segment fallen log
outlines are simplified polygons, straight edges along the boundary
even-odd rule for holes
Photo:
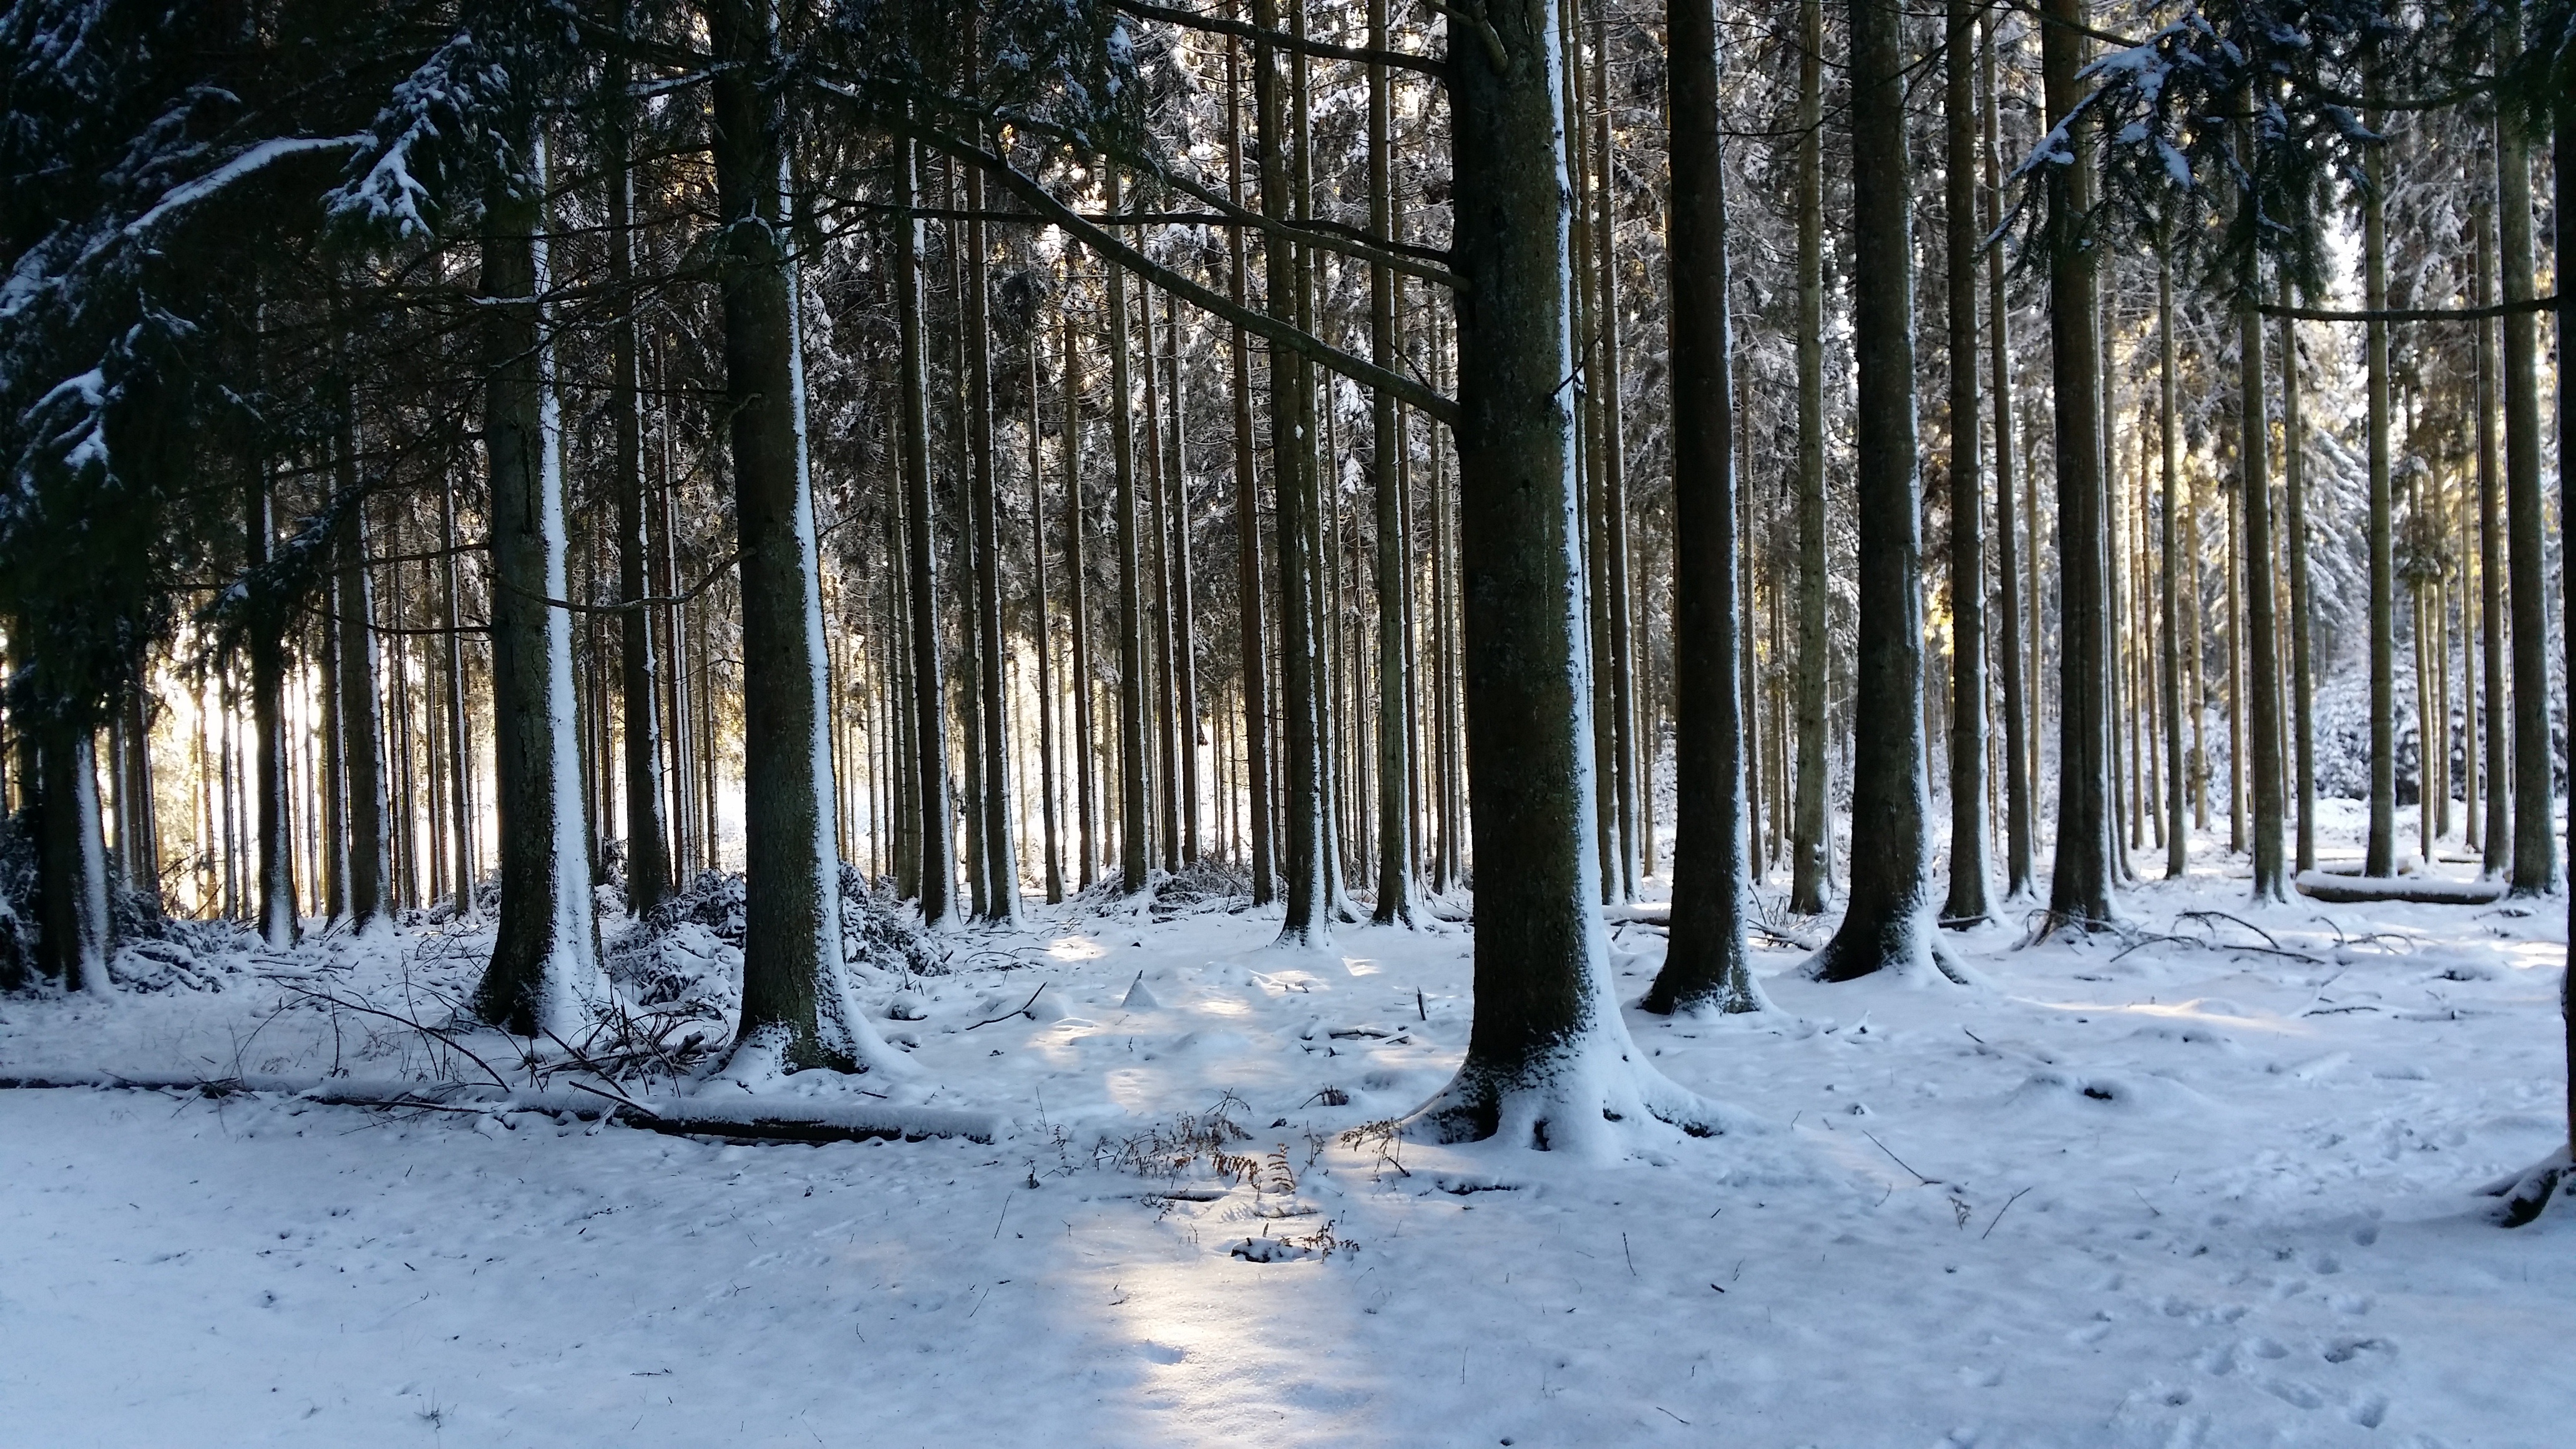
[[[1001,1129],[1001,1119],[994,1113],[881,1104],[738,1096],[638,1098],[585,1086],[581,1092],[504,1089],[471,1083],[369,1082],[360,1080],[23,1069],[0,1072],[0,1089],[84,1088],[193,1091],[212,1097],[245,1094],[280,1096],[322,1105],[496,1114],[531,1111],[592,1120],[608,1118],[627,1126],[671,1134],[750,1142],[818,1142],[959,1137],[989,1143]]]
[[[2307,871],[2296,876],[2295,885],[2304,895],[2327,903],[2373,903],[2390,902],[2459,905],[2484,905],[2502,899],[2509,885],[2501,879],[2448,880],[2429,877],[2371,877],[2323,871]]]

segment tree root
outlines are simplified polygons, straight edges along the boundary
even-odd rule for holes
[[[2570,1154],[2566,1148],[2562,1148],[2523,1172],[2495,1180],[2479,1187],[2479,1195],[2501,1199],[2494,1211],[2495,1221],[2507,1228],[2525,1226],[2541,1215],[2571,1175]]]

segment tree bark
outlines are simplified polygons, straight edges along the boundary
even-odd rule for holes
[[[659,706],[661,690],[651,613],[641,603],[647,596],[650,553],[643,472],[636,293],[633,289],[633,180],[630,168],[632,104],[625,99],[629,62],[612,51],[605,60],[609,75],[602,91],[612,99],[605,143],[609,283],[616,311],[610,327],[610,417],[617,512],[620,614],[620,684],[626,807],[626,870],[628,906],[640,917],[665,900],[673,884],[663,809],[663,722]],[[619,30],[627,27],[626,6],[620,3]]]
[[[364,506],[357,498],[356,437],[353,402],[344,383],[341,389],[335,464],[340,495],[353,501],[337,549],[338,716],[340,724],[347,848],[345,867],[345,917],[353,934],[364,934],[389,915],[389,846],[384,761],[376,685],[377,661]]]
[[[1248,796],[1252,903],[1265,906],[1275,897],[1277,873],[1272,852],[1270,732],[1268,726],[1268,650],[1266,604],[1262,570],[1259,487],[1249,350],[1246,332],[1239,324],[1231,331],[1229,353],[1232,374],[1237,590],[1241,691],[1244,713],[1244,792]],[[1239,210],[1244,202],[1240,41],[1229,37],[1227,48],[1227,156],[1229,199]],[[1229,298],[1239,306],[1248,304],[1249,272],[1244,229],[1228,230]],[[1228,0],[1227,15],[1235,14],[1235,0]]]
[[[1990,920],[1986,766],[1987,750],[1982,472],[1978,377],[1976,169],[1978,142],[1972,51],[1977,0],[1948,0],[1945,54],[1945,183],[1948,337],[1950,382],[1948,484],[1951,518],[1950,582],[1953,665],[1950,758],[1951,829],[1948,896],[1940,914],[1944,925],[1967,926]]]
[[[2393,517],[2391,495],[2389,330],[2386,321],[2372,321],[2366,327],[2366,359],[2368,500],[2369,722],[2370,751],[2365,875],[2381,877],[2394,873],[2395,742]],[[2387,173],[2383,146],[2366,150],[2362,191],[2365,307],[2375,313],[2386,308],[2388,283],[2385,201]],[[2377,96],[2379,64],[2374,55],[2364,71],[2365,95]],[[2365,125],[2376,129],[2385,117],[2374,108],[2366,114]]]
[[[2265,367],[2259,264],[2250,248],[2239,278],[2239,458],[2247,595],[2249,716],[2251,732],[2252,896],[2258,901],[2287,901],[2283,867],[2283,804],[2278,653],[2275,636],[2275,579],[2269,472],[2269,421],[2264,399]]]
[[[1042,334],[1033,328],[1028,339],[1028,454],[1032,569],[1029,636],[1037,674],[1038,730],[1044,883],[1049,904],[1062,903],[1065,893],[1062,865],[1055,713],[1056,703],[1048,577],[1043,478],[1040,351]]]
[[[1673,900],[1666,960],[1642,1003],[1647,1011],[1743,1013],[1764,1005],[1748,963],[1747,928],[1751,907],[1739,639],[1746,627],[1739,612],[1738,481],[1735,470],[1727,211],[1722,132],[1717,0],[1673,0],[1667,10],[1671,191],[1668,243],[1671,297],[1671,398],[1673,446],[1676,804]]]
[[[2306,505],[2304,430],[2300,408],[2299,354],[2295,321],[2281,320],[2286,547],[2289,558],[2291,652],[2296,805],[2295,874],[2316,868],[2315,749],[2312,637],[2313,618]]]
[[[1410,543],[1404,500],[1402,447],[1397,400],[1382,389],[1373,394],[1371,465],[1375,505],[1375,589],[1377,596],[1377,752],[1378,798],[1375,924],[1413,925],[1410,756],[1407,748]],[[1369,66],[1368,180],[1371,232],[1382,238],[1395,238],[1392,189],[1392,100],[1385,66]],[[1395,275],[1385,267],[1371,268],[1371,353],[1374,364],[1393,371],[1397,360]],[[1387,0],[1368,0],[1371,47],[1387,49]]]
[[[2092,143],[2087,129],[2076,129],[2072,164],[2049,167],[2046,183],[2050,311],[2055,395],[2060,597],[2060,791],[2050,909],[2050,925],[2098,929],[2115,919],[2109,832],[2102,506],[2100,353],[2096,332],[2096,251],[2088,234]],[[2085,0],[2043,0],[2041,35],[2044,105],[2050,126],[2064,124],[2083,98]]]
[[[2550,724],[2548,587],[2537,368],[2539,356],[2536,312],[2510,310],[2502,321],[2502,389],[2504,405],[2504,479],[2511,620],[2513,742],[2513,892],[2518,895],[2552,894],[2559,886],[2557,846],[2553,829],[2555,756]],[[2531,140],[2526,127],[2509,113],[2500,113],[2495,131],[2502,295],[2509,307],[2535,298],[2531,180]],[[2521,5],[2508,4],[2498,64],[2511,67],[2520,56]],[[2368,306],[2385,306],[2384,292]]]
[[[1570,390],[1568,179],[1563,166],[1558,16],[1549,0],[1509,0],[1486,7],[1482,25],[1456,30],[1450,50],[1456,264],[1473,288],[1459,303],[1461,539],[1465,599],[1466,705],[1478,899],[1474,952],[1475,1013],[1465,1059],[1453,1081],[1414,1120],[1444,1140],[1498,1138],[1510,1145],[1605,1153],[1610,1121],[1652,1114],[1707,1133],[1719,1129],[1706,1107],[1636,1060],[1614,997],[1599,909],[1587,655]]]
[[[722,301],[726,390],[737,521],[742,618],[746,874],[743,1004],[732,1069],[743,1076],[778,1067],[886,1067],[898,1060],[859,1012],[843,971],[838,857],[833,831],[819,563],[805,432],[805,385],[797,316],[797,286],[783,235],[784,119],[777,91],[775,39],[756,0],[714,0],[708,18],[719,69],[711,87],[711,137],[721,227],[715,249]]]
[[[2187,578],[2181,526],[2183,512],[2179,460],[2177,350],[2174,323],[2172,258],[2169,245],[2160,237],[2158,249],[2157,298],[2159,346],[2159,456],[2162,499],[2162,619],[2161,680],[2165,710],[2167,846],[2166,879],[2179,879],[2188,873],[2189,850],[2183,734],[2182,645],[2184,630],[2181,597]]]
[[[34,834],[38,848],[37,966],[66,992],[108,993],[111,988],[106,962],[111,935],[106,852],[96,780],[95,737],[87,722],[58,713],[71,707],[71,701],[44,701],[32,726],[22,723],[36,739]]]
[[[293,868],[293,846],[287,796],[291,774],[283,716],[286,666],[284,632],[287,616],[262,572],[269,563],[273,530],[270,481],[266,459],[261,459],[245,491],[245,573],[250,579],[247,640],[251,671],[259,883],[258,932],[270,951],[292,948],[300,933]],[[137,864],[132,847],[140,803],[130,793],[120,823],[120,846],[127,848],[129,884],[142,885],[132,874]],[[146,742],[138,737],[131,748],[146,749]]]
[[[981,793],[984,920],[1005,924],[1019,921],[1019,875],[1012,824],[1009,779],[1009,721],[1004,692],[1004,666],[1007,647],[1001,603],[1000,485],[995,461],[991,391],[988,244],[985,222],[974,219],[966,227],[962,330],[967,357],[968,438],[974,474],[970,512],[980,684]],[[969,212],[980,217],[986,205],[981,169],[967,168],[965,201]]]
[[[1077,787],[1078,889],[1088,890],[1095,881],[1100,858],[1098,793],[1093,777],[1097,746],[1094,730],[1094,677],[1090,646],[1091,612],[1089,604],[1085,530],[1088,523],[1082,488],[1081,404],[1084,385],[1075,320],[1068,310],[1064,331],[1066,407],[1063,461],[1066,484],[1066,543],[1072,624],[1073,710]]]
[[[2020,536],[2017,521],[2006,258],[2002,247],[1987,252],[1986,279],[2001,618],[1998,660],[2005,739],[2006,895],[2009,900],[2025,900],[2035,892],[2033,873],[2034,773],[2032,769],[2032,721],[2026,697],[2021,641],[2025,637]],[[1991,12],[1981,18],[1982,161],[1985,181],[1981,225],[1990,236],[1999,224],[2001,194],[1994,22]],[[2039,603],[2033,590],[2028,605],[2035,612]]]
[[[1854,353],[1857,377],[1855,489],[1858,541],[1858,607],[1853,706],[1855,718],[1873,722],[1853,739],[1853,838],[1846,915],[1809,969],[1821,980],[1847,981],[1885,969],[1918,969],[1932,966],[1922,684],[1920,473],[1915,421],[1910,196],[1903,103],[1902,16],[1895,0],[1853,0],[1850,13],[1854,201]]]
[[[1132,325],[1124,271],[1113,263],[1107,269],[1111,378],[1110,411],[1116,494],[1115,539],[1118,565],[1120,828],[1121,890],[1130,896],[1146,889],[1150,872],[1150,801],[1147,775],[1148,671],[1141,529],[1146,524],[1136,474],[1129,345]],[[1107,208],[1113,216],[1121,206],[1120,170],[1113,164],[1107,168]]]
[[[546,183],[541,140],[537,175],[518,185],[498,184],[487,198],[480,291],[484,302],[485,434],[495,588],[491,606],[500,900],[493,957],[476,990],[474,1006],[483,1019],[516,1035],[580,1039],[612,998],[598,961],[576,721],[571,716],[574,681],[571,616],[546,601],[570,598],[559,411],[541,296],[550,279],[542,200]]]
[[[1797,193],[1797,496],[1798,596],[1795,799],[1793,808],[1791,909],[1808,915],[1822,912],[1831,898],[1826,697],[1831,648],[1827,625],[1826,497],[1823,446],[1822,328],[1823,324],[1822,0],[1801,0],[1801,50],[1799,66]]]
[[[911,756],[916,780],[917,884],[924,923],[937,930],[957,923],[952,785],[949,774],[943,657],[938,620],[938,574],[929,449],[924,237],[918,211],[918,159],[913,144],[900,142],[900,198],[906,212],[897,218],[894,265],[900,338],[900,447],[903,466],[913,715]]]

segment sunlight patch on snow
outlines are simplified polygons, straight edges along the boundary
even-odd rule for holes
[[[1050,943],[1048,954],[1054,959],[1064,961],[1078,961],[1096,959],[1106,954],[1106,948],[1091,938],[1082,936],[1065,936],[1057,938]]]
[[[1346,958],[1343,959],[1345,968],[1350,976],[1359,977],[1381,974],[1383,968],[1374,959],[1364,958]]]
[[[2246,1015],[2232,1002],[2197,997],[2177,1003],[2137,1002],[2113,1004],[2095,1001],[2049,1001],[2026,997],[2013,997],[2014,1001],[2054,1012],[2100,1016],[2137,1016],[2188,1020],[2284,1034],[2313,1035],[2313,1029],[2283,1017]]]

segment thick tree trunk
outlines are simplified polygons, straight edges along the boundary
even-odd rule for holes
[[[574,681],[570,616],[546,601],[569,598],[559,407],[540,296],[549,281],[540,177],[521,194],[497,188],[487,200],[480,290],[484,300],[485,432],[495,587],[491,606],[500,899],[494,951],[473,1003],[482,1018],[515,1034],[579,1040],[613,999],[597,957],[588,844],[572,706]]]
[[[1857,377],[1855,496],[1859,550],[1854,716],[1872,725],[1856,732],[1853,744],[1853,840],[1847,910],[1840,927],[1808,968],[1820,979],[1843,982],[1886,969],[1931,969],[1928,816],[1922,698],[1920,481],[1914,408],[1913,304],[1900,12],[1896,0],[1853,0],[1850,12],[1854,198],[1854,355]]]
[[[978,219],[967,223],[962,327],[968,362],[966,398],[973,469],[971,520],[981,705],[981,793],[984,920],[1012,924],[1019,920],[1019,876],[1012,822],[1012,800],[1009,785],[1009,720],[1004,689],[1006,643],[1001,602],[1000,486],[994,454],[991,384],[988,247],[985,224]],[[979,218],[986,206],[982,172],[966,172],[966,208]]]
[[[2559,887],[2557,843],[2553,833],[2555,754],[2551,732],[2547,552],[2548,530],[2541,477],[2537,314],[2525,309],[2502,319],[2502,390],[2504,405],[2504,477],[2511,621],[2513,742],[2513,892],[2519,895],[2549,894]],[[2527,303],[2535,296],[2530,138],[2524,126],[2508,114],[2498,117],[2495,134],[2502,297],[2506,304]],[[2519,55],[2520,5],[2509,6],[2500,65],[2511,65]]]
[[[245,573],[252,578],[246,631],[251,674],[259,884],[258,932],[269,949],[280,952],[293,946],[300,932],[293,868],[293,846],[287,798],[291,775],[283,716],[286,666],[284,632],[286,617],[269,583],[259,576],[269,562],[273,529],[269,475],[263,459],[245,491]],[[129,793],[120,823],[120,845],[127,848],[129,881],[137,884],[132,847],[140,803]],[[138,737],[132,748],[146,748]]]
[[[1794,786],[1790,909],[1810,915],[1824,910],[1831,895],[1826,697],[1831,648],[1827,625],[1826,501],[1823,444],[1822,328],[1823,322],[1822,0],[1801,0],[1797,183],[1797,302],[1796,365],[1798,396],[1796,460],[1796,522],[1799,559],[1796,706],[1797,759]]]
[[[1742,1013],[1764,1005],[1748,969],[1747,928],[1751,910],[1740,640],[1747,626],[1739,611],[1738,480],[1734,470],[1727,210],[1720,104],[1720,49],[1716,0],[1675,0],[1668,8],[1671,204],[1669,241],[1673,444],[1676,827],[1672,910],[1666,959],[1643,1003],[1648,1011]]]
[[[1951,829],[1948,896],[1940,914],[1945,925],[1967,926],[1990,920],[1986,763],[1988,748],[1986,712],[1984,535],[1978,377],[1977,260],[1981,236],[1976,213],[1977,122],[1972,61],[1976,0],[1948,0],[1945,60],[1945,185],[1948,336],[1950,385],[1948,483],[1951,518],[1949,572],[1953,665],[1950,758]]]
[[[1513,1145],[1595,1152],[1607,1147],[1605,1122],[1650,1114],[1713,1132],[1715,1114],[1636,1059],[1615,1001],[1599,910],[1587,654],[1570,401],[1569,246],[1557,16],[1549,0],[1512,0],[1487,6],[1481,26],[1459,28],[1449,51],[1456,198],[1454,262],[1473,287],[1459,302],[1461,550],[1465,578],[1467,722],[1476,845],[1475,1014],[1465,1059],[1452,1083],[1415,1118],[1446,1140],[1495,1137]]]
[[[780,221],[785,124],[775,84],[776,43],[755,0],[718,0],[708,15],[719,71],[712,85],[712,144],[721,230],[717,242],[742,604],[746,878],[743,1003],[732,1070],[745,1078],[780,1066],[889,1067],[902,1058],[880,1041],[851,996],[842,963],[839,864],[833,833],[819,564],[805,434],[805,391],[794,280]]]
[[[623,98],[628,68],[626,60],[611,54],[606,92],[612,99],[609,133],[605,143],[609,283],[617,311],[610,327],[610,416],[617,515],[620,616],[620,682],[626,810],[626,869],[628,905],[640,917],[667,897],[672,885],[667,823],[663,813],[661,690],[651,615],[645,606],[650,553],[643,473],[636,296],[633,292],[633,185],[628,156],[631,145],[631,104]]]
[[[41,718],[26,729],[36,739],[34,832],[37,846],[37,968],[64,989],[104,995],[112,989],[106,965],[111,931],[108,868],[97,787],[94,731],[86,724],[73,719]],[[48,701],[55,709],[65,708],[62,701]]]
[[[1987,250],[1986,283],[2001,618],[1997,659],[2004,726],[2006,899],[2023,901],[2034,893],[2033,864],[2034,782],[2031,716],[2026,702],[2021,541],[2017,521],[2008,302],[2004,248]],[[1996,70],[1992,13],[1981,18],[1980,62],[1983,186],[1981,227],[1990,236],[1999,224],[2001,193]],[[2036,591],[2032,591],[2027,606],[2038,609]]]
[[[944,662],[938,619],[938,575],[930,466],[923,235],[918,206],[917,154],[911,141],[900,143],[901,202],[907,212],[897,219],[894,265],[900,337],[900,447],[903,472],[908,577],[912,720],[911,760],[915,778],[915,826],[918,842],[917,884],[924,922],[936,930],[956,924],[953,799],[948,760]]]
[[[2091,146],[2089,131],[2076,131],[2073,164],[2049,167],[2046,180],[2050,311],[2055,392],[2061,643],[2059,810],[2050,906],[2051,925],[2097,929],[2115,916],[2110,843],[2102,519],[2100,352],[2096,335],[2096,250],[2086,234]],[[2043,0],[2041,36],[2044,102],[2049,125],[2063,124],[2083,98],[2085,0]]]

